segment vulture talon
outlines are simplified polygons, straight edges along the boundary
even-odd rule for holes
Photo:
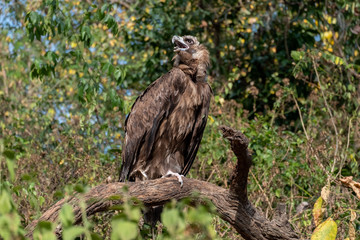
[[[180,184],[180,187],[184,186],[183,185],[183,181],[182,177],[184,177],[184,175],[181,175],[177,173],[175,173],[169,170],[162,178],[174,176],[176,176]]]

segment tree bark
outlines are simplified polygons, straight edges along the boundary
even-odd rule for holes
[[[145,206],[155,206],[164,204],[172,199],[180,200],[186,197],[191,199],[191,202],[197,204],[203,204],[209,200],[214,204],[218,215],[224,220],[230,223],[242,237],[248,240],[279,239],[299,239],[296,233],[292,230],[287,218],[284,205],[279,205],[280,207],[276,212],[274,219],[270,221],[264,217],[262,213],[255,209],[253,205],[248,201],[247,194],[247,181],[249,169],[251,165],[251,158],[248,151],[248,139],[240,132],[225,126],[219,127],[223,132],[224,137],[230,141],[231,147],[238,159],[236,169],[232,175],[230,189],[225,189],[210,183],[193,179],[184,178],[184,183],[182,188],[175,177],[138,182],[124,183],[117,182],[115,183],[103,184],[93,188],[88,192],[84,194],[78,194],[67,199],[62,199],[45,212],[39,219],[32,222],[26,228],[28,237],[31,237],[36,226],[39,221],[48,221],[58,223],[55,231],[58,237],[61,237],[62,228],[58,221],[59,211],[64,203],[68,203],[73,206],[76,221],[75,224],[80,224],[82,219],[81,210],[79,206],[80,199],[87,204],[86,211],[87,217],[99,212],[107,211],[114,205],[118,205],[123,203],[124,196],[129,196],[134,197],[141,201]],[[126,185],[127,191],[124,190]]]

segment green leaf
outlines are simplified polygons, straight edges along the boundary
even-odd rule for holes
[[[280,198],[282,193],[282,190],[281,189],[277,189],[275,192],[276,197]]]
[[[110,5],[108,4],[104,4],[101,8],[101,12],[104,13],[108,7]]]
[[[102,70],[104,73],[108,73],[111,65],[113,65],[111,63],[107,62],[103,65]]]
[[[141,213],[140,208],[133,208],[129,211],[128,215],[129,219],[136,221],[136,222],[139,221],[140,217],[141,217]]]
[[[36,12],[30,12],[29,16],[32,24],[36,24],[38,19],[38,16]]]
[[[114,76],[116,80],[120,80],[118,79],[121,77],[122,71],[118,68],[117,68],[114,73]]]
[[[69,227],[67,226],[72,226],[73,222],[74,224],[75,219],[72,206],[67,203],[62,206],[61,211],[59,217],[64,228]]]
[[[53,231],[53,224],[50,222],[42,221],[38,223],[34,232],[33,237],[34,240],[45,240],[43,239],[51,240],[55,240],[56,238],[55,234]]]
[[[334,222],[332,218],[329,218],[318,226],[314,231],[311,237],[311,240],[334,240],[336,239],[337,231],[337,225],[335,221]]]
[[[72,226],[63,230],[63,235],[62,235],[64,240],[72,240],[84,233],[85,231],[84,227],[76,226]]]
[[[11,180],[14,180],[15,178],[15,166],[16,162],[12,160],[8,159],[7,158],[6,162],[10,176]]]
[[[138,227],[136,223],[128,221],[120,220],[113,220],[112,223],[112,228],[111,239],[114,240],[120,239],[123,240],[129,240],[134,239],[137,237],[138,233]]]
[[[14,160],[15,158],[15,152],[11,150],[8,150],[8,149],[4,151],[3,154],[4,156],[11,160]]]
[[[300,51],[291,51],[291,56],[295,61],[299,61],[300,60],[304,57],[305,53],[306,52]]]
[[[10,212],[12,208],[10,195],[5,191],[2,191],[0,197],[0,214],[5,214]]]
[[[182,232],[185,228],[185,224],[184,219],[182,219],[180,215],[179,210],[175,209],[168,209],[170,210],[165,210],[162,214],[161,218],[164,225],[168,230],[170,232],[175,235],[178,232]]]

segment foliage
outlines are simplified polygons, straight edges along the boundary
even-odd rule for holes
[[[189,175],[228,188],[228,179],[237,161],[217,129],[222,123],[242,130],[250,140],[250,148],[253,152],[253,166],[250,172],[248,189],[250,200],[271,219],[277,202],[287,203],[291,224],[302,237],[309,238],[323,219],[333,219],[337,228],[337,239],[351,239],[360,234],[359,201],[352,192],[337,180],[342,176],[353,176],[359,183],[360,135],[360,46],[360,4],[354,0],[306,1],[182,1],[162,0],[140,1],[118,1],[112,5],[99,1],[48,0],[38,1],[11,1],[0,1],[0,217],[0,237],[6,239],[24,238],[24,227],[56,201],[75,192],[82,192],[106,180],[116,181],[118,174],[125,117],[137,95],[149,84],[171,68],[172,50],[171,39],[173,35],[193,34],[210,49],[212,63],[208,79],[214,91],[211,111],[198,156]],[[163,214],[164,233],[158,235],[159,239],[188,238],[216,238],[239,239],[235,231],[217,217],[208,213],[209,207],[185,208],[185,202],[168,204]],[[105,236],[115,239],[130,239],[151,237],[149,228],[137,229],[141,208],[128,203],[116,210],[113,217],[99,216],[99,220],[85,221],[84,226],[73,226],[72,206],[63,206],[61,219],[64,229],[63,239],[71,239],[82,234],[95,239]],[[54,225],[47,222],[40,222],[34,234],[35,239],[52,239]],[[305,202],[314,207],[303,209],[298,207]],[[95,224],[104,224],[104,232],[98,229]]]

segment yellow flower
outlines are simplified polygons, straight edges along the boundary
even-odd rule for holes
[[[332,39],[332,32],[331,31],[327,31],[323,33],[325,34],[323,35],[325,39],[328,39],[328,41],[331,37]]]
[[[131,56],[131,59],[134,60],[135,58],[135,56]]]
[[[73,75],[77,72],[73,69],[70,69],[69,72],[70,75]]]
[[[79,75],[79,77],[83,77],[84,73],[82,72],[80,72]]]
[[[354,51],[354,56],[357,57],[359,53],[359,51],[357,50]]]
[[[153,28],[153,26],[149,24],[146,26],[148,30],[152,30]]]
[[[62,165],[64,162],[63,158],[59,163],[59,165]]]
[[[77,47],[77,43],[73,42],[71,42],[71,48],[76,48]]]

